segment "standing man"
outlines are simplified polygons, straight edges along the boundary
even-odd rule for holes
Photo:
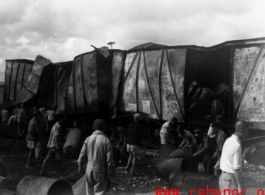
[[[173,129],[176,129],[177,127],[177,118],[173,117],[172,119],[168,121],[163,124],[161,129],[160,132],[160,141],[161,145],[170,144],[170,145],[174,145],[176,144],[173,133],[172,134]]]
[[[62,140],[62,126],[64,122],[64,117],[62,114],[58,114],[56,118],[57,118],[57,122],[53,125],[50,135],[50,137],[47,146],[49,149],[47,156],[44,161],[42,167],[40,174],[40,175],[44,175],[45,173],[45,167],[50,158],[55,154],[57,158],[61,161],[62,166],[64,167],[63,158],[63,154],[62,149],[63,145]]]
[[[221,128],[221,123],[214,121],[210,126],[208,133],[208,136],[216,141],[216,150],[212,157],[213,163],[215,164],[214,167],[214,174],[217,178],[219,176],[218,171],[219,166],[220,162],[220,158],[221,156],[224,143],[227,138],[227,136],[223,130]]]
[[[27,131],[27,127],[26,114],[24,104],[21,104],[21,108],[18,111],[18,115],[17,120],[18,124],[19,140],[21,140],[21,139],[26,132]]]
[[[2,125],[3,124],[7,124],[9,119],[9,112],[5,106],[4,108],[1,112]]]
[[[243,166],[242,163],[243,159],[242,158],[242,153],[241,140],[247,137],[249,129],[248,128],[247,124],[243,121],[238,121],[235,126],[235,133],[225,141],[223,148],[223,149],[220,162],[220,167],[222,171],[222,173],[219,179],[219,187],[223,193],[225,189],[230,190],[228,194],[232,193],[233,188],[234,189],[238,189],[238,193],[242,192],[242,194],[244,193],[245,189],[244,190],[244,185],[242,181],[241,170]]]
[[[40,112],[38,111],[34,111],[33,116],[29,123],[29,126],[26,139],[27,141],[27,145],[30,150],[26,167],[27,169],[31,169],[32,161],[32,159],[34,156],[35,149],[37,148],[37,143],[39,140],[38,132],[40,131],[40,121],[39,123]]]
[[[86,169],[86,195],[95,195],[93,194],[99,195],[107,193],[110,187],[110,182],[107,173],[107,168],[111,168],[110,169],[112,177],[115,173],[115,165],[113,157],[112,148],[111,144],[109,140],[104,133],[106,126],[104,120],[100,119],[96,119],[94,122],[94,130],[93,134],[86,139],[83,146],[79,156],[78,162],[79,170],[81,176],[83,171],[82,168],[86,159],[88,161]]]
[[[127,130],[125,134],[124,143],[127,143],[127,152],[129,153],[129,157],[127,165],[125,170],[127,171],[125,172],[129,172],[129,168],[131,163],[132,164],[132,168],[131,169],[130,174],[131,176],[134,172],[135,168],[135,164],[137,156],[137,152],[138,154],[140,150],[139,147],[140,143],[142,142],[144,146],[144,148],[146,148],[145,143],[143,137],[143,128],[141,124],[140,123],[140,119],[141,117],[139,113],[135,113],[134,116],[134,122],[130,123]]]
[[[47,111],[48,117],[47,115],[48,119],[48,125],[46,133],[46,136],[49,137],[51,130],[53,126],[56,122],[56,114],[55,112],[57,109],[56,105],[55,107],[54,105],[52,109]]]
[[[40,126],[38,133],[39,139],[37,143],[37,148],[35,150],[35,156],[37,161],[40,162],[41,162],[42,159],[44,155],[42,154],[44,154],[45,144],[45,136],[46,124],[45,117],[46,115],[45,108],[41,108],[39,109],[40,115],[39,120]]]

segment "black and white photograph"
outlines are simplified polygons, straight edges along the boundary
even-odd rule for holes
[[[265,195],[265,1],[260,0],[84,0],[0,0],[0,195],[160,195]]]

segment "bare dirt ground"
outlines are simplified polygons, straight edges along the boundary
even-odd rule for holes
[[[147,150],[145,155],[143,154],[139,155],[138,162],[138,167],[134,176],[130,176],[124,172],[124,167],[117,167],[116,175],[114,179],[115,184],[111,186],[111,189],[108,194],[155,194],[155,189],[160,188],[167,188],[168,184],[155,176],[154,162],[156,161],[158,151],[154,149]],[[26,141],[18,141],[14,139],[0,139],[0,151],[3,157],[5,166],[7,171],[7,178],[10,182],[6,185],[6,189],[13,191],[15,191],[17,186],[19,182],[24,176],[29,175],[39,175],[41,167],[41,163],[36,163],[33,170],[25,169],[28,154],[29,150],[26,146]],[[265,187],[265,171],[257,168],[253,172],[253,166],[248,166],[250,167],[243,170],[243,176],[244,180],[247,190],[247,195],[264,195]],[[66,160],[67,170],[63,170],[60,163],[53,159],[47,164],[47,172],[49,177],[60,179],[68,175],[76,166],[76,160]],[[257,192],[260,187],[264,191]]]

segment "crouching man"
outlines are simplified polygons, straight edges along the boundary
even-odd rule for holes
[[[86,139],[83,146],[79,156],[78,163],[80,175],[83,171],[82,168],[85,161],[87,159],[86,176],[86,195],[95,195],[93,194],[99,195],[107,193],[110,187],[110,181],[108,177],[108,168],[110,168],[110,176],[113,177],[115,173],[115,166],[111,144],[109,140],[104,133],[106,126],[104,120],[100,119],[96,119],[94,122],[94,130],[93,134]]]

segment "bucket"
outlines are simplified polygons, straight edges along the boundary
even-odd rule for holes
[[[64,153],[66,158],[70,158],[70,159],[78,157],[82,146],[81,144],[82,138],[82,131],[76,128],[71,128],[73,129],[70,129],[66,137],[65,143],[63,149]]]
[[[73,195],[73,191],[71,185],[65,181],[52,178],[41,177],[37,176],[28,175],[23,178],[19,183],[16,189],[16,195]]]

